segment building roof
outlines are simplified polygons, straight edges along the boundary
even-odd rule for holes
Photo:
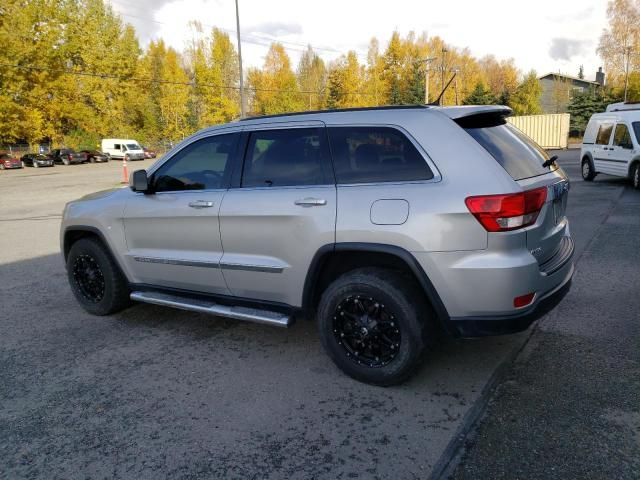
[[[546,78],[550,76],[557,77],[561,77],[570,80],[599,86],[601,84],[597,82],[592,80],[582,79],[572,76],[559,73],[550,72],[546,74],[539,77],[538,77],[540,80]]]

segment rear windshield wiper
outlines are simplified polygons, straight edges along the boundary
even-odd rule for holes
[[[543,161],[542,167],[545,168],[549,167],[554,164],[558,158],[558,156],[557,155],[553,155],[553,156],[544,162]]]

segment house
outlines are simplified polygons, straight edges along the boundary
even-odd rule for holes
[[[539,78],[543,91],[541,99],[541,106],[544,113],[566,113],[568,104],[572,94],[575,92],[584,92],[593,89],[601,88],[604,84],[604,73],[601,66],[596,74],[596,80],[592,81],[558,73],[549,73],[540,77]]]

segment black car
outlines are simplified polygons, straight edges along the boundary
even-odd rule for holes
[[[31,166],[36,168],[45,166],[50,167],[54,166],[54,162],[52,157],[42,154],[33,153],[29,153],[21,156],[22,166]]]
[[[85,154],[76,152],[72,149],[68,148],[61,149],[56,149],[52,151],[50,155],[53,159],[55,163],[60,163],[66,165],[83,163],[87,161]]]
[[[84,154],[86,158],[90,163],[103,162],[109,162],[109,156],[103,153],[96,150],[81,150],[80,153]]]

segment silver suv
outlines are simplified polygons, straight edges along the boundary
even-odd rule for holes
[[[465,337],[518,332],[558,303],[569,288],[574,269],[572,258],[574,247],[565,213],[569,184],[566,175],[542,149],[505,121],[511,109],[495,106],[438,108],[413,106],[343,110],[254,118],[200,131],[180,144],[147,171],[139,170],[132,174],[131,188],[94,194],[66,205],[61,228],[61,244],[71,288],[80,304],[91,314],[110,315],[135,301],[288,327],[295,317],[316,318],[322,345],[339,368],[358,380],[380,385],[396,384],[408,377],[439,330]]]

